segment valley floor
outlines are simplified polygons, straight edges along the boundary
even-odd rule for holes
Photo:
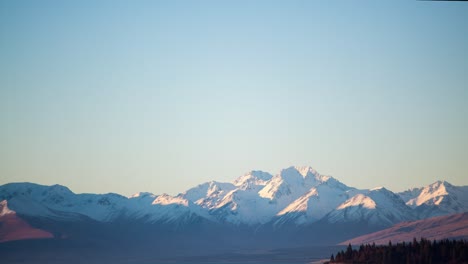
[[[44,263],[55,264],[60,264],[65,263],[70,264],[93,263],[126,264],[153,264],[157,263],[166,264],[226,263],[233,264],[247,263],[252,264],[261,264],[272,263],[279,264],[320,263],[325,259],[329,259],[330,255],[335,252],[346,248],[342,246],[320,246],[304,248],[273,249],[271,250],[238,250],[219,252],[202,252],[197,254],[196,252],[179,252],[175,251],[169,254],[161,254],[156,247],[153,251],[147,249],[141,250],[132,249],[127,251],[123,248],[111,248],[103,249],[88,247],[82,244],[61,244],[57,241],[49,240],[37,240],[35,241],[19,241],[0,244],[0,254],[2,257],[2,263],[17,264],[26,264],[31,263],[40,264]]]

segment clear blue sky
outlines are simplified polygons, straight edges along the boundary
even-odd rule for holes
[[[334,176],[346,184],[361,188],[384,186],[397,191],[443,179],[458,185],[468,185],[468,3],[412,1],[44,1],[0,1],[0,183],[27,181],[45,184],[59,183],[68,186],[75,192],[115,192],[127,195],[140,191],[176,194],[207,180],[231,181],[245,172],[255,169],[276,173],[282,168],[292,165],[310,165],[322,173]]]

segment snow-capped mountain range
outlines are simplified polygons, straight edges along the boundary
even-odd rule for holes
[[[468,211],[468,186],[456,187],[442,180],[425,187],[411,189],[401,193],[394,193],[384,188],[377,188],[369,190],[350,187],[330,176],[322,175],[310,167],[288,167],[275,175],[260,171],[252,171],[241,176],[231,183],[213,182],[203,183],[176,196],[164,194],[140,193],[127,197],[116,194],[75,194],[66,187],[58,185],[46,186],[30,183],[11,183],[0,186],[0,201],[7,200],[10,208],[19,214],[29,216],[59,219],[72,219],[78,217],[86,217],[99,222],[112,222],[122,218],[139,220],[147,223],[174,222],[182,223],[202,219],[222,224],[243,225],[248,226],[271,225],[277,228],[287,224],[297,226],[312,224],[316,222],[335,223],[364,222],[370,225],[387,226],[400,222]]]

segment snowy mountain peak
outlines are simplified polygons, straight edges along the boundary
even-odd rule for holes
[[[450,188],[454,185],[452,185],[446,181],[437,181],[423,189],[425,189],[428,192],[443,194],[447,194],[447,188]]]
[[[166,194],[162,194],[155,199],[152,204],[165,205],[175,204],[182,205],[187,207],[189,206],[189,202],[188,200],[181,197],[174,197],[170,195]]]
[[[368,190],[371,192],[380,192],[394,194],[393,192],[384,187],[380,186],[381,187],[376,187]]]
[[[432,184],[431,184],[425,188],[432,192],[446,192],[447,188],[449,188],[453,186],[449,183],[445,181],[437,181]]]
[[[363,194],[358,194],[346,201],[336,208],[339,209],[344,209],[348,207],[355,206],[361,206],[368,209],[374,209],[376,208],[376,204],[374,200],[368,196],[367,196]]]
[[[445,181],[437,181],[422,188],[413,188],[398,194],[406,203],[409,206],[415,210],[420,218],[424,218],[464,212],[468,211],[468,186],[455,186]]]
[[[414,215],[410,208],[405,204],[401,198],[385,188],[375,188],[367,191],[364,190],[344,202],[326,216],[326,220],[331,223],[350,222],[359,222],[379,226],[388,226],[403,221],[414,219]]]
[[[283,170],[277,175],[272,178],[259,193],[261,197],[272,199],[292,195],[291,197],[297,198],[302,195],[313,187],[325,183],[329,183],[332,185],[339,186],[343,189],[350,188],[331,177],[321,175],[310,167],[306,166],[304,167],[289,167]]]
[[[251,171],[247,173],[246,173],[238,178],[233,182],[235,186],[240,186],[248,182],[261,182],[263,183],[271,179],[273,176],[269,173],[261,171]]]
[[[295,166],[294,168],[304,177],[305,177],[309,175],[319,175],[318,172],[311,167],[309,166]]]
[[[211,196],[214,195],[219,192],[223,190],[222,186],[221,185],[216,183],[217,182],[211,181],[213,182],[209,182],[209,186],[207,190],[207,196]]]
[[[242,176],[241,176],[234,181],[233,184],[240,189],[245,190],[253,189],[257,191],[261,188],[259,187],[265,186],[269,180],[271,180],[273,176],[269,173],[261,171],[252,171],[248,173],[247,173]]]
[[[302,184],[304,180],[305,176],[302,175],[296,168],[297,167],[291,167],[281,170],[280,174],[274,177],[279,177],[285,182],[291,184]]]
[[[312,188],[303,195],[291,203],[276,215],[281,218],[274,223],[277,225],[288,222],[292,222],[297,225],[314,222],[319,220],[332,210],[349,198],[353,194],[358,190],[353,189],[330,177],[328,181],[316,183]]]
[[[331,179],[335,179],[333,177],[329,176],[322,175],[316,171],[316,170],[309,166],[297,166],[293,168],[298,171],[306,180],[306,181],[319,182],[317,183],[325,182]]]
[[[140,192],[136,193],[128,197],[129,198],[142,198],[151,197],[155,197],[157,196],[152,193],[148,192]]]
[[[232,183],[226,183],[211,181],[199,185],[190,189],[183,193],[177,196],[186,199],[201,206],[205,208],[211,208],[221,200],[228,192],[236,188]]]
[[[4,200],[0,202],[0,217],[6,215],[11,214],[15,214],[15,211],[10,210],[8,207],[8,202],[5,200]]]
[[[366,195],[373,199],[376,202],[383,208],[388,208],[396,206],[394,205],[405,206],[405,204],[403,200],[397,195],[391,191],[383,187],[379,187],[381,188],[376,188],[369,190],[369,191]]]
[[[426,203],[431,204],[439,205],[443,199],[443,197],[449,194],[446,188],[450,188],[452,185],[447,182],[443,181],[437,181],[425,187],[418,190],[417,192],[417,196],[407,201],[406,204],[412,207],[419,206]]]

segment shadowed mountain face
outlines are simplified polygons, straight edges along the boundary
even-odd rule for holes
[[[29,183],[13,183],[0,186],[0,199],[4,213],[0,218],[0,241],[19,239],[53,237],[57,239],[105,247],[123,246],[128,249],[157,247],[165,254],[173,250],[204,251],[238,249],[261,249],[316,245],[331,245],[361,235],[380,230],[401,222],[426,218],[433,215],[441,215],[468,211],[465,202],[468,196],[468,187],[459,187],[442,182],[396,194],[384,188],[362,190],[350,187],[329,176],[322,175],[309,167],[289,167],[274,175],[259,171],[253,171],[241,176],[232,183],[209,182],[201,184],[176,196],[140,193],[127,197],[116,194],[75,194],[66,187],[57,185],[46,186]],[[23,236],[6,235],[13,230]],[[9,212],[14,212],[13,218]]]

